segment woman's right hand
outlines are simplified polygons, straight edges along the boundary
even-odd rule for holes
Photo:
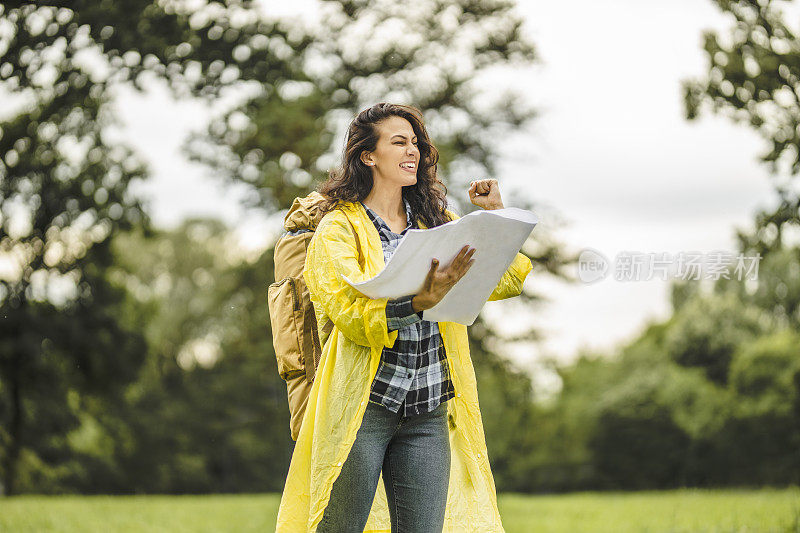
[[[431,308],[444,298],[446,294],[466,273],[474,262],[473,256],[475,249],[465,244],[448,266],[442,269],[438,269],[438,260],[434,258],[421,291],[412,298],[412,306],[415,312]]]

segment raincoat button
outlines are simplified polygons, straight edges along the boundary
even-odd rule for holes
[[[342,466],[342,462],[338,462],[337,465],[338,466]]]
[[[455,396],[460,397],[461,397],[461,393],[459,393]]]

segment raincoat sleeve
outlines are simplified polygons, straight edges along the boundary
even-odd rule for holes
[[[533,267],[531,260],[526,256],[520,252],[518,252],[511,264],[502,277],[488,299],[488,301],[494,301],[513,297],[521,294],[524,281]],[[459,216],[450,210],[446,210],[452,220],[456,220]]]
[[[398,335],[398,331],[389,331],[387,321],[386,309],[388,298],[371,299],[363,295],[343,279],[343,275],[354,281],[361,281],[364,275],[359,266],[354,238],[349,222],[325,215],[318,226],[307,249],[303,276],[315,307],[320,307],[342,334],[357,344],[369,347],[393,346]]]
[[[524,281],[533,267],[530,259],[519,251],[488,299],[488,301],[500,300],[513,297],[521,294]]]

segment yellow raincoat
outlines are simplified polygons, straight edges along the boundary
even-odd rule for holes
[[[376,275],[385,266],[379,234],[359,202],[340,202],[340,206],[322,218],[308,247],[304,275],[321,330],[329,316],[334,326],[324,345],[319,367],[310,393],[303,421],[293,453],[277,517],[277,532],[315,532],[329,500],[331,489],[352,446],[363,417],[384,346],[393,347],[399,331],[388,332],[385,309],[388,298],[372,299],[364,296],[342,279],[343,274],[353,281],[366,280]],[[458,533],[504,531],[497,506],[495,486],[488,459],[474,371],[470,356],[466,326],[452,322],[438,322],[456,395],[447,401],[450,432],[451,465],[444,531]],[[519,252],[488,300],[495,300],[518,296],[533,264],[525,255]],[[391,523],[381,474],[365,532],[391,532]],[[355,228],[362,249],[364,265],[360,265],[349,218]],[[446,211],[453,220],[459,217]]]

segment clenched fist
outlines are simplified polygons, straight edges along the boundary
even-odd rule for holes
[[[504,208],[503,202],[501,197],[497,178],[472,181],[468,193],[471,203],[484,209],[491,210]]]

